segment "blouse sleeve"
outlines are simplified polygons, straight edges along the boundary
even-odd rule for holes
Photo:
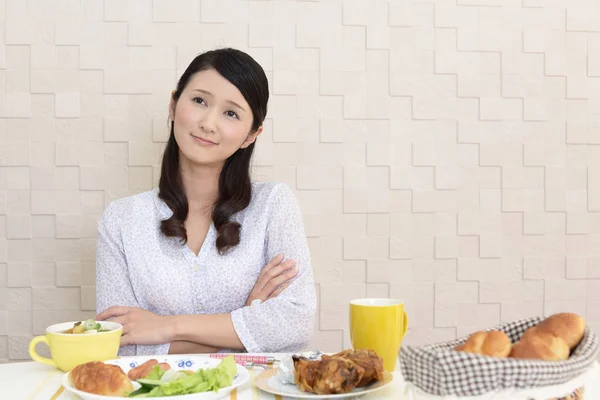
[[[304,349],[311,342],[314,329],[314,319],[316,307],[316,295],[309,251],[300,209],[294,194],[287,185],[280,184],[273,189],[269,220],[266,233],[266,261],[282,253],[286,259],[294,259],[299,273],[289,287],[276,297],[259,304],[243,307],[232,312],[231,316],[235,330],[246,349],[249,353],[278,352],[294,352]]]
[[[114,203],[110,203],[100,218],[98,225],[98,234],[96,250],[96,312],[100,313],[112,306],[139,307],[129,276],[128,268],[119,223],[123,219]],[[158,345],[129,345],[121,347],[119,351],[119,356],[146,355],[155,355],[168,354],[170,343]]]

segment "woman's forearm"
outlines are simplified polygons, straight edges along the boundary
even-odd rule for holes
[[[205,354],[216,353],[222,349],[215,347],[209,346],[198,343],[186,341],[174,341],[170,343],[169,354]]]
[[[244,346],[240,340],[235,330],[230,314],[204,314],[200,315],[185,315],[173,316],[171,342],[184,341],[211,347],[241,350],[245,350]]]

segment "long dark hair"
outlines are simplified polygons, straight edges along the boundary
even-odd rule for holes
[[[269,93],[267,78],[263,69],[251,56],[239,50],[230,48],[222,48],[200,54],[191,62],[180,78],[173,96],[175,105],[186,86],[194,74],[204,70],[213,69],[238,88],[252,110],[253,120],[251,132],[255,132],[262,124],[266,116]],[[217,232],[216,246],[219,253],[223,254],[239,243],[241,224],[230,219],[234,214],[246,208],[250,203],[252,191],[250,175],[250,163],[255,144],[254,142],[245,148],[239,149],[226,160],[219,177],[219,193],[212,212],[212,219]],[[181,180],[179,166],[179,148],[174,135],[174,122],[171,121],[170,136],[163,156],[159,186],[159,197],[166,203],[173,213],[171,217],[161,222],[161,232],[168,237],[176,237],[187,243],[187,232],[184,224],[188,214],[188,203]]]

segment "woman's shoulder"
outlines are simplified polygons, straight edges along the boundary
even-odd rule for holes
[[[299,203],[295,193],[291,187],[287,184],[279,182],[253,182],[253,193],[251,202],[246,212],[246,216],[252,216],[251,218],[271,223],[275,221],[280,221],[283,219],[294,218],[301,213]]]
[[[157,189],[153,189],[147,191],[124,197],[111,201],[105,209],[101,217],[100,221],[104,223],[111,221],[129,221],[138,219],[147,221],[150,216],[152,216],[157,205]]]
[[[287,203],[296,201],[296,197],[290,186],[282,182],[264,181],[252,181],[252,197],[251,204],[266,206],[268,208],[272,207],[274,203]]]

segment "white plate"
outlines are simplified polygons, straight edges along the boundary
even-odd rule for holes
[[[393,379],[393,375],[388,372],[384,372],[384,376],[382,380],[367,387],[356,388],[351,392],[343,394],[339,394],[319,395],[302,391],[295,385],[282,383],[279,377],[277,376],[278,372],[276,369],[270,369],[261,373],[255,380],[255,385],[260,389],[271,394],[300,399],[312,399],[351,398],[357,396],[361,396],[372,393],[381,389],[390,384]]]
[[[199,356],[166,355],[168,356],[147,356],[125,357],[114,360],[106,361],[104,363],[118,365],[126,374],[133,368],[151,359],[155,359],[159,362],[167,362],[174,370],[194,370],[212,368],[219,364],[222,360]],[[160,400],[213,400],[220,399],[230,394],[232,390],[246,383],[249,379],[249,371],[244,367],[237,364],[237,372],[232,385],[215,391],[183,395],[152,398]],[[100,400],[131,399],[124,397],[114,397],[98,395],[85,392],[76,389],[69,383],[69,372],[63,376],[62,386],[68,391],[80,397],[85,400]],[[136,391],[140,386],[137,382],[132,382]]]

